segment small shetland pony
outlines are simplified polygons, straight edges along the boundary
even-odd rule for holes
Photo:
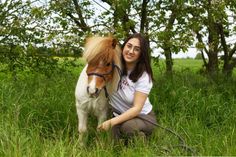
[[[86,40],[85,49],[83,56],[87,60],[87,65],[83,69],[79,77],[76,88],[75,92],[76,102],[76,106],[78,118],[78,122],[79,140],[82,145],[83,141],[83,135],[87,130],[87,119],[89,113],[92,113],[97,117],[98,121],[98,125],[107,119],[108,105],[108,101],[107,97],[109,92],[109,94],[117,90],[120,78],[121,70],[121,65],[120,60],[121,54],[121,50],[117,43],[117,40],[112,37],[91,37]]]

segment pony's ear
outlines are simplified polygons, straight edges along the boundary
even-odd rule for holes
[[[112,47],[115,48],[116,48],[117,42],[116,38],[115,40],[114,38],[112,41]]]

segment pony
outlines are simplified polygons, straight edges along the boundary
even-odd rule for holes
[[[110,36],[104,37],[98,36],[87,38],[84,51],[83,56],[87,63],[80,74],[76,87],[75,91],[76,107],[78,119],[78,124],[79,140],[82,145],[83,141],[83,137],[87,130],[87,125],[88,115],[92,114],[97,117],[98,125],[99,125],[107,119],[109,108],[108,96],[110,94],[118,89],[120,79],[121,75],[121,49],[117,41],[114,37]]]

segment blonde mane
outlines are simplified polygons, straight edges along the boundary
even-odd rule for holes
[[[116,39],[111,36],[107,37],[94,36],[96,37],[91,37],[86,40],[85,49],[83,55],[83,59],[84,57],[88,64],[89,63],[98,63],[102,60],[103,62],[107,63],[111,61],[122,70],[121,61],[121,49],[119,45],[116,43],[118,43]],[[116,90],[117,90],[120,79],[120,72],[116,67],[113,72],[113,77],[111,83],[108,84],[107,88],[109,93],[111,93]]]

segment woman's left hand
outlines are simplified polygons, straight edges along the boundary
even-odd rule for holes
[[[97,127],[97,129],[101,131],[105,131],[109,130],[112,126],[111,124],[111,120],[108,120],[104,122]]]

